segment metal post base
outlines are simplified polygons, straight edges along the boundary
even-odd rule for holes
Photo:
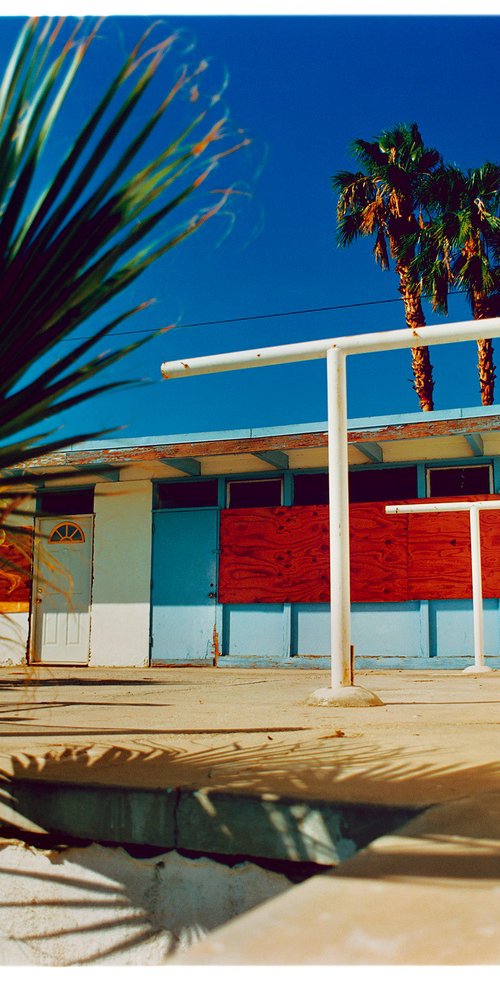
[[[467,674],[475,674],[490,673],[495,672],[493,668],[489,666],[483,665],[478,666],[474,664],[463,669],[462,673]]]
[[[307,700],[307,705],[326,706],[340,706],[351,707],[374,706],[384,705],[384,703],[377,695],[366,689],[358,686],[347,685],[327,688],[322,688],[315,691],[311,694]]]

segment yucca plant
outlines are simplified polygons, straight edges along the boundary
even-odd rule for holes
[[[150,265],[200,227],[221,208],[230,192],[219,192],[216,201],[169,232],[166,221],[204,182],[223,157],[249,141],[228,142],[226,116],[210,121],[208,108],[198,111],[182,132],[175,133],[161,153],[130,175],[130,167],[180,91],[189,90],[193,101],[198,91],[198,78],[208,65],[203,60],[190,72],[185,67],[153,114],[127,137],[127,124],[176,38],[173,34],[144,51],[151,27],[131,52],[80,131],[71,140],[64,160],[46,183],[45,190],[33,201],[42,170],[41,159],[53,128],[85,56],[99,29],[100,22],[85,34],[85,20],[75,25],[66,41],[60,42],[64,21],[30,19],[23,28],[0,85],[0,313],[0,469],[12,468],[31,456],[43,454],[74,441],[98,437],[97,433],[54,438],[50,431],[20,440],[18,435],[106,389],[123,383],[108,383],[84,389],[80,387],[143,342],[85,361],[88,351],[124,321],[146,305],[129,308],[103,324],[28,381],[35,366],[75,330],[131,284]],[[226,145],[214,152],[214,143]]]
[[[65,157],[49,176],[42,158],[84,59],[102,22],[33,18],[24,24],[0,84],[0,465],[0,536],[16,528],[11,514],[24,515],[17,488],[26,461],[69,444],[102,436],[103,431],[66,436],[50,428],[51,418],[123,382],[94,383],[95,376],[138,347],[145,339],[96,357],[88,355],[93,347],[149,302],[126,308],[112,318],[102,310],[160,257],[198,229],[222,208],[231,191],[217,191],[211,204],[199,202],[198,211],[171,224],[173,215],[186,215],[185,203],[202,188],[223,157],[250,141],[232,137],[216,96],[202,109],[198,85],[208,63],[202,60],[191,70],[184,67],[150,116],[144,113],[142,99],[177,39],[175,32],[153,44],[149,37],[156,24],[151,25],[102,92],[83,127],[68,137]],[[187,124],[172,123],[170,137],[159,154],[148,152],[148,140],[162,120],[167,125],[172,104],[185,94],[194,110]],[[92,318],[85,339],[71,344],[71,333]],[[16,572],[16,564],[3,557],[2,569]],[[58,345],[65,339],[69,346],[64,355]],[[101,311],[102,323],[94,327]]]
[[[131,176],[125,173],[180,90],[191,85],[206,63],[202,63],[190,74],[186,69],[156,110],[132,136],[125,148],[112,156],[117,140],[174,40],[171,36],[140,55],[147,36],[135,47],[69,149],[67,156],[34,205],[28,200],[40,167],[40,160],[60,109],[98,27],[79,40],[80,24],[50,62],[62,24],[40,23],[35,18],[25,25],[4,76],[0,92],[0,357],[2,368],[0,383],[0,468],[10,467],[24,460],[33,443],[14,439],[18,433],[118,383],[107,384],[77,393],[73,391],[144,341],[80,364],[88,351],[122,322],[145,306],[141,304],[105,323],[29,383],[22,382],[38,361],[133,282],[149,265],[196,230],[221,207],[228,192],[220,194],[216,204],[189,219],[170,236],[161,224],[203,183],[223,155],[236,146],[211,154],[212,144],[224,138],[225,117],[199,132],[206,122],[206,110],[199,113],[182,133],[178,133],[161,153]],[[61,446],[61,438],[48,442],[48,433],[35,438],[37,455]],[[117,96],[119,102],[99,137],[99,127]],[[139,76],[120,101],[123,88],[132,75]],[[203,171],[195,166],[203,155],[206,159]],[[158,228],[160,239],[153,242],[150,234]],[[75,435],[82,440],[97,435]]]

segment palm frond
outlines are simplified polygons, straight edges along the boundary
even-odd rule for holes
[[[389,253],[387,245],[387,241],[382,229],[379,227],[374,246],[373,252],[375,260],[381,267],[384,271],[390,269]]]
[[[357,216],[351,213],[348,213],[339,219],[337,226],[337,243],[339,247],[344,248],[352,243],[361,235],[359,222]]]
[[[100,22],[93,24],[31,19],[24,25],[0,85],[0,289],[2,378],[0,382],[0,467],[11,468],[33,456],[78,440],[78,434],[68,440],[62,433],[39,435],[38,442],[15,436],[104,391],[133,381],[89,386],[95,376],[145,343],[146,339],[81,363],[89,351],[123,321],[145,307],[140,304],[90,330],[88,339],[34,375],[32,370],[80,325],[95,316],[161,256],[203,226],[224,205],[230,190],[218,192],[214,203],[200,207],[178,225],[168,228],[168,220],[189,198],[196,198],[224,157],[250,142],[245,138],[232,139],[226,117],[210,119],[215,109],[198,110],[191,120],[174,129],[164,148],[137,167],[136,160],[147,151],[148,141],[176,99],[204,69],[205,62],[181,72],[137,130],[130,122],[176,40],[173,34],[146,48],[152,24],[105,88],[86,122],[75,134],[64,157],[40,193],[44,157],[54,126],[67,102]]]
[[[353,156],[362,167],[366,170],[369,175],[380,174],[385,168],[387,164],[387,158],[385,153],[378,142],[371,142],[360,139],[356,139],[351,145],[351,151]]]

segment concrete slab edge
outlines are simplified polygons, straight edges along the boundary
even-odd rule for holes
[[[237,855],[330,865],[335,865],[351,857],[376,838],[397,828],[421,811],[413,807],[397,807],[282,798],[276,795],[233,795],[209,788],[193,790],[179,788],[147,789],[11,778],[0,778],[0,823],[34,833],[44,833],[109,843],[150,845],[155,847],[184,849],[208,854]]]
[[[500,917],[500,791],[495,791],[429,808],[395,832],[381,837],[328,874],[318,875],[226,924],[184,955],[168,961],[182,965],[358,965],[497,966],[500,962],[500,941],[497,930]]]

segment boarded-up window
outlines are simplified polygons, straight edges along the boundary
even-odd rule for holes
[[[386,515],[384,503],[359,503],[350,506],[351,602],[404,602],[419,599],[462,599],[471,597],[470,533],[467,514],[463,512],[432,514]],[[327,505],[226,510],[221,511],[219,599],[222,603],[322,603],[329,601],[329,518]],[[484,597],[500,598],[500,511],[492,511],[481,514],[481,541]],[[392,631],[389,619],[387,631]]]
[[[32,530],[20,527],[19,531],[0,531],[0,612],[20,612],[29,610],[31,587],[31,567],[33,543]]]
[[[220,543],[219,601],[223,603],[286,602],[306,601],[327,602],[329,597],[328,510],[326,506],[310,507],[264,507],[221,511]]]

